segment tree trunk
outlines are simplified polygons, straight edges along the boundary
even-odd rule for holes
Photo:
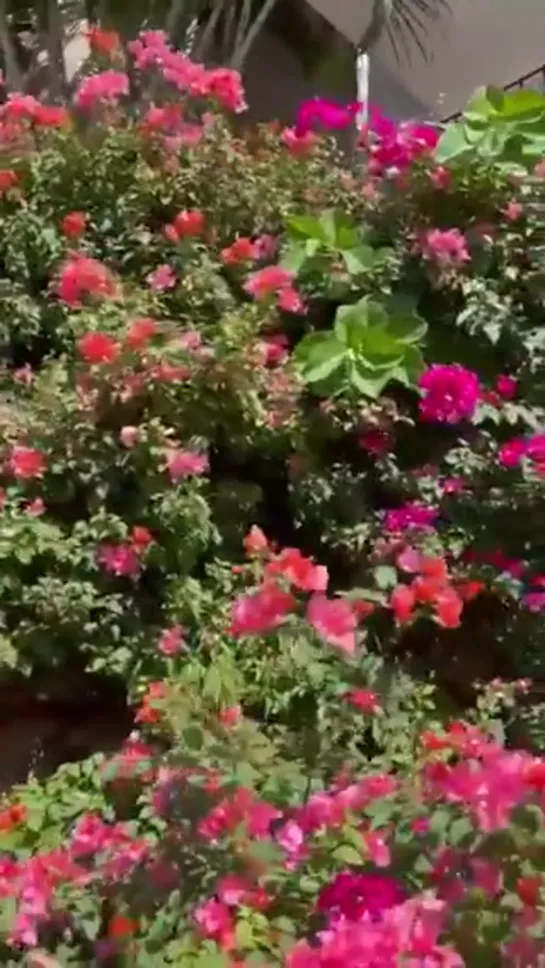
[[[263,5],[250,25],[240,43],[237,43],[236,48],[233,52],[230,62],[232,67],[242,71],[243,67],[251,48],[265,24],[277,0],[264,0]]]
[[[64,54],[65,38],[63,16],[58,4],[58,0],[47,0],[46,12],[47,28],[47,46],[49,62],[49,70],[51,93],[52,97],[58,102],[66,99],[67,91],[67,80]]]
[[[22,91],[24,84],[24,78],[19,66],[14,45],[10,32],[6,14],[6,0],[0,0],[0,49],[3,57],[5,74],[6,85],[9,91]]]

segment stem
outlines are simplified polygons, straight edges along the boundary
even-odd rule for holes
[[[234,52],[231,61],[231,66],[241,71],[252,46],[264,25],[277,0],[265,0],[264,4],[248,30],[244,39],[240,46]]]
[[[243,0],[240,14],[238,22],[234,44],[233,51],[236,52],[242,43],[247,32],[251,17],[253,0]]]
[[[357,46],[358,53],[368,53],[379,39],[388,22],[393,6],[393,0],[373,0],[373,7],[370,21]]]

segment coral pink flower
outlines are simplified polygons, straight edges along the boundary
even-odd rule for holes
[[[446,230],[433,229],[427,232],[422,243],[422,251],[425,258],[433,262],[441,269],[457,268],[470,261],[471,257],[467,248],[467,243],[463,234],[457,228]]]
[[[120,38],[118,33],[113,30],[106,30],[97,26],[92,26],[86,33],[92,53],[103,56],[110,57],[120,49]]]
[[[289,341],[284,333],[278,333],[264,338],[258,345],[263,352],[265,365],[270,367],[280,365],[285,362],[289,354]]]
[[[456,628],[460,626],[461,622],[461,616],[464,604],[462,599],[458,594],[455,589],[447,587],[441,590],[435,595],[433,604],[435,609],[437,621],[446,628]]]
[[[358,441],[359,445],[370,454],[379,457],[384,455],[392,450],[393,442],[393,437],[386,431],[378,428],[376,429],[370,429],[361,434]]]
[[[136,319],[130,324],[125,337],[125,342],[132,350],[139,350],[149,343],[151,339],[156,336],[159,331],[158,323],[152,318],[145,317]]]
[[[80,308],[86,296],[97,298],[114,298],[117,294],[117,286],[109,270],[103,263],[75,251],[61,269],[57,285],[57,292],[60,298],[72,308]]]
[[[479,400],[480,392],[479,380],[475,373],[457,364],[434,364],[428,368],[420,378],[419,385],[424,394],[420,404],[420,414],[423,420],[433,422],[455,424],[463,420],[469,420],[473,417]]]
[[[163,264],[147,275],[146,280],[148,284],[153,291],[160,292],[174,288],[176,284],[176,275],[173,269],[168,264]]]
[[[230,246],[223,249],[220,254],[223,262],[228,265],[238,265],[245,262],[254,261],[258,256],[259,252],[256,243],[249,238],[241,237],[234,241]]]
[[[128,96],[130,88],[129,79],[126,74],[118,71],[109,70],[104,72],[87,76],[80,84],[75,94],[74,100],[77,107],[84,112],[90,112],[99,104],[117,104],[122,97]]]
[[[277,304],[278,308],[285,312],[296,314],[304,312],[305,306],[301,296],[296,289],[290,286],[286,286],[285,288],[282,288],[278,294]]]
[[[16,479],[23,480],[36,478],[42,476],[46,468],[46,463],[45,456],[38,450],[34,448],[20,445],[15,445],[12,450],[6,466]]]
[[[158,649],[164,656],[173,657],[179,654],[185,646],[184,638],[186,633],[185,629],[179,625],[175,625],[168,629],[163,630],[160,636],[158,644]]]
[[[184,238],[202,235],[205,224],[205,216],[203,212],[199,210],[184,210],[175,216],[173,223],[174,227],[179,238]]]
[[[172,450],[167,457],[167,466],[170,477],[173,483],[177,483],[184,478],[191,476],[200,475],[206,472],[209,466],[208,457],[204,454],[187,450]]]
[[[110,363],[116,360],[119,354],[119,345],[108,334],[97,331],[86,334],[78,340],[78,349],[80,354],[86,362],[92,365],[95,364]]]
[[[261,555],[269,551],[269,543],[267,538],[259,526],[253,524],[244,540],[244,549],[247,555],[253,557],[251,556]]]
[[[264,299],[272,295],[277,295],[286,288],[290,288],[295,277],[295,273],[284,269],[280,266],[276,265],[272,265],[259,270],[252,274],[248,279],[244,287],[246,292],[258,300]]]
[[[318,141],[318,136],[311,130],[299,135],[294,127],[286,127],[282,132],[281,137],[281,141],[291,154],[297,157],[303,157],[309,155],[315,147]]]
[[[294,609],[296,602],[292,595],[286,592],[273,582],[267,582],[256,591],[252,593],[239,596],[233,604],[232,613],[231,636],[237,637],[269,632],[278,627]]]
[[[503,210],[503,214],[508,221],[513,222],[518,221],[524,213],[524,208],[522,204],[515,200],[510,200]]]
[[[390,606],[394,613],[396,620],[399,624],[405,624],[411,620],[413,616],[413,612],[416,602],[416,596],[414,591],[409,585],[398,585],[393,591],[390,597]]]
[[[306,612],[307,621],[311,624],[320,637],[329,644],[348,654],[354,654],[356,649],[356,634],[357,620],[353,610],[345,600],[339,598],[335,599],[329,599],[324,595],[315,593],[309,601]]]
[[[68,239],[75,239],[80,237],[85,231],[88,219],[87,215],[83,212],[79,211],[72,211],[65,215],[61,222],[61,231]]]
[[[311,558],[304,557],[298,548],[285,548],[277,557],[267,564],[265,571],[267,577],[281,577],[285,579],[301,591],[314,592],[326,592],[329,578],[327,567],[320,565],[316,565]]]

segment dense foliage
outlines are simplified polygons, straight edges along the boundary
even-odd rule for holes
[[[19,964],[28,948],[44,947],[68,964],[370,968],[375,965],[537,965],[543,952],[543,762],[534,753],[504,750],[504,734],[540,744],[540,708],[535,696],[543,664],[545,409],[542,270],[535,204],[542,171],[534,150],[545,102],[481,94],[455,137],[373,116],[350,165],[322,132],[352,125],[355,107],[310,101],[293,128],[236,132],[221,115],[245,107],[239,75],[199,67],[150,32],[133,44],[130,77],[118,65],[82,80],[73,115],[22,96],[10,97],[0,117],[4,165],[0,177],[1,335],[5,353],[0,554],[0,659],[7,681],[53,673],[68,682],[78,669],[123,676],[139,703],[139,733],[110,761],[90,760],[13,792],[0,817],[0,877],[6,964]],[[479,124],[509,131],[499,150],[466,133]],[[141,111],[123,110],[131,83],[141,90]]]

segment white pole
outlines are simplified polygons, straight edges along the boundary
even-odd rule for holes
[[[368,53],[358,51],[356,61],[357,99],[361,107],[356,119],[358,131],[367,123],[369,115],[369,89],[370,59]]]

